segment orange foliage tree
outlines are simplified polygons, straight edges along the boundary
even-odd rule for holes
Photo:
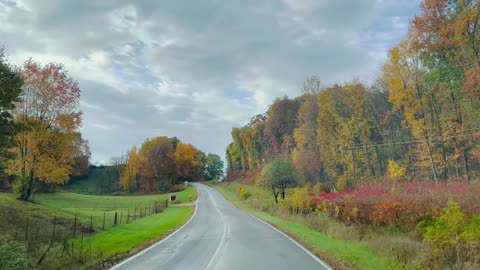
[[[8,173],[19,177],[16,186],[22,200],[28,200],[34,191],[34,181],[49,183],[65,183],[70,177],[75,156],[75,141],[77,137],[77,130],[81,122],[81,114],[79,107],[80,90],[76,81],[69,77],[68,73],[62,65],[51,63],[44,66],[30,59],[26,61],[19,73],[24,82],[21,100],[17,105],[14,117],[21,129],[14,139],[14,144],[10,149],[13,159],[7,162],[6,169]]]

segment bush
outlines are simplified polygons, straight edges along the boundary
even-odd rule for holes
[[[177,192],[185,190],[186,188],[185,184],[176,184],[175,186],[174,184],[170,190],[172,192]]]
[[[480,211],[480,197],[476,194],[480,193],[480,188],[476,185],[453,181],[437,184],[430,182],[422,181],[404,182],[386,181],[374,184],[366,184],[359,186],[354,190],[347,189],[343,191],[326,193],[322,192],[316,194],[305,189],[297,191],[296,200],[305,200],[301,193],[306,194],[313,200],[312,208],[327,213],[331,216],[347,223],[375,224],[399,227],[409,231],[422,228],[417,225],[429,215],[433,218],[438,217],[441,213],[439,209],[446,207],[449,200],[456,201],[466,215],[470,216]]]
[[[13,270],[20,269],[18,270],[28,269],[34,269],[34,265],[29,259],[26,247],[22,244],[18,242],[13,240],[9,237],[5,236],[0,236],[0,270]]]
[[[169,189],[166,183],[164,182],[166,181],[162,181],[158,182],[158,187],[157,185],[158,190],[162,193],[168,193],[169,191]]]
[[[243,200],[247,200],[251,195],[251,193],[249,191],[245,190],[244,186],[240,187],[238,193],[239,193],[239,197]]]
[[[15,180],[13,185],[14,191],[17,195],[18,193],[18,198],[26,198],[27,196],[27,190],[28,182],[30,178],[26,176],[18,176]]]
[[[477,257],[480,252],[480,215],[476,215],[470,218],[467,218],[457,203],[449,202],[448,207],[444,209],[442,215],[432,221],[430,226],[425,227],[424,241],[428,244],[427,251],[429,264],[436,262],[441,264],[448,265],[452,268],[461,268],[465,264],[478,264]]]

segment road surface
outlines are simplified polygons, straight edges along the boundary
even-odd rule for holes
[[[150,269],[185,270],[258,270],[266,270],[270,269],[279,270],[304,270],[314,269],[318,270],[329,269],[327,265],[275,229],[240,210],[224,199],[222,195],[215,190],[202,184],[196,184],[199,196],[195,213],[191,220],[175,233],[146,250],[113,267],[116,270]]]

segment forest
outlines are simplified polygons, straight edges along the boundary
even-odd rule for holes
[[[113,161],[114,165],[109,168],[112,175],[120,177],[114,178],[113,185],[116,178],[123,190],[133,192],[178,191],[184,188],[183,181],[207,181],[217,179],[223,176],[224,163],[218,155],[210,153],[206,154],[192,145],[181,142],[178,138],[158,137],[154,137],[146,140],[138,150],[136,146],[131,147],[123,157]]]
[[[311,183],[330,183],[339,190],[343,190],[363,181],[378,180],[385,176],[390,161],[406,169],[402,178],[406,180],[422,179],[440,182],[452,178],[473,179],[478,175],[480,150],[477,140],[480,134],[479,122],[480,52],[476,1],[430,1],[422,3],[422,13],[411,21],[409,37],[388,52],[388,59],[383,67],[382,74],[372,86],[368,86],[357,80],[341,85],[322,87],[318,77],[311,77],[306,80],[302,89],[304,95],[291,99],[286,97],[275,100],[266,113],[254,116],[246,126],[231,130],[233,141],[227,148],[226,154],[229,173],[257,169],[277,157],[289,158]]]
[[[254,207],[272,213],[290,213],[281,217],[296,220],[303,215],[303,222],[313,222],[320,231],[328,231],[328,226],[318,226],[318,219],[311,216],[324,216],[362,231],[358,239],[363,239],[365,227],[378,233],[378,228],[395,228],[388,234],[413,233],[412,247],[394,241],[389,248],[396,259],[404,257],[403,267],[466,269],[478,267],[479,219],[480,206],[478,181],[480,174],[480,54],[479,1],[451,1],[425,0],[421,5],[421,13],[411,20],[407,37],[388,52],[388,57],[377,80],[369,86],[356,79],[344,84],[322,86],[320,78],[313,76],[306,79],[302,88],[302,96],[277,98],[265,113],[253,116],[248,124],[231,130],[232,141],[226,149],[227,169],[227,180],[232,181],[242,179],[241,183],[252,184],[270,193],[275,202],[273,206],[259,200],[248,191],[242,186],[237,194],[245,200],[251,200]],[[378,244],[376,249],[384,253],[385,245]]]

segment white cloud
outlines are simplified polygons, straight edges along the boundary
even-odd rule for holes
[[[140,144],[147,137],[162,135],[173,136],[195,144],[205,151],[223,155],[225,147],[230,140],[230,127],[246,124],[253,114],[264,112],[275,97],[297,95],[304,79],[311,75],[319,75],[325,85],[352,80],[355,76],[368,83],[373,82],[384,59],[386,50],[404,37],[408,20],[417,10],[418,0],[368,0],[350,1],[304,0],[228,1],[140,1],[50,0],[46,1],[26,0],[0,0],[0,35],[13,62],[20,64],[30,57],[43,63],[59,62],[64,64],[83,89],[81,107],[84,112],[82,132],[90,140],[95,160],[106,160],[125,151],[131,144]],[[228,89],[237,89],[227,94]]]

